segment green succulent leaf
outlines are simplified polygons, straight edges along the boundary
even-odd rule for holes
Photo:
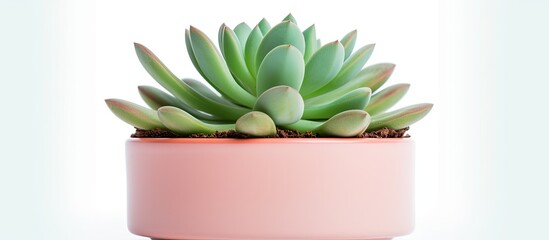
[[[320,89],[304,97],[307,98],[320,95],[334,90],[344,85],[354,78],[361,70],[364,66],[371,55],[373,51],[375,44],[371,44],[361,48],[354,53],[344,62],[342,67],[340,71],[337,76],[326,85]]]
[[[305,67],[305,74],[303,80],[303,84],[299,92],[303,95],[307,95],[323,87],[338,74],[343,64],[344,58],[344,47],[337,41],[335,41],[327,44],[314,53],[314,54]]]
[[[221,119],[212,115],[201,112],[188,105],[169,94],[157,88],[150,86],[138,86],[139,93],[142,98],[148,106],[155,110],[161,107],[166,106],[172,106],[180,108],[188,112],[194,116],[200,119],[214,121],[221,120]]]
[[[357,30],[353,30],[344,36],[341,40],[341,42],[345,49],[345,59],[346,59],[351,55],[355,45],[357,37]]]
[[[363,88],[359,88],[352,91],[331,102],[320,105],[305,105],[304,113],[302,119],[327,119],[341,112],[349,110],[363,110],[370,100],[371,94],[371,90],[365,87]]]
[[[190,34],[189,30],[185,29],[185,42],[187,51],[190,59],[195,68],[204,79],[206,79],[206,76],[205,76],[196,59],[190,40]],[[221,43],[221,38],[220,41]]]
[[[156,110],[163,106],[174,106],[179,107],[180,103],[176,98],[165,92],[161,90],[151,86],[138,86],[138,90],[141,97],[144,101],[151,109]]]
[[[401,99],[402,99],[407,92],[411,84],[397,84],[386,88],[380,91],[373,95],[370,102],[364,110],[373,116],[384,112],[392,107]]]
[[[290,21],[295,24],[297,25],[298,24],[296,20],[292,14],[291,13],[287,15],[282,21]]]
[[[217,90],[225,97],[238,104],[249,107],[254,105],[256,98],[237,84],[233,78],[225,62],[209,38],[202,32],[196,28],[191,26],[190,31],[191,44],[198,64],[207,78],[204,78]]]
[[[276,135],[277,131],[276,126],[273,120],[266,114],[262,112],[257,111],[253,111],[244,115],[237,120],[235,128],[237,132],[246,134],[251,136],[258,137],[266,137]]]
[[[351,91],[358,88],[365,87],[369,87],[373,92],[380,86],[388,80],[392,73],[394,69],[395,65],[388,63],[380,63],[382,64],[377,64],[364,68],[355,78],[344,85],[338,88],[324,94],[306,100],[306,104],[317,104],[324,103],[332,101],[338,97]]]
[[[312,130],[322,136],[349,137],[354,137],[359,135],[363,133],[367,128],[371,121],[370,115],[366,112],[362,110],[347,110],[349,111],[342,112],[334,116],[318,127]]]
[[[250,73],[246,65],[242,49],[239,42],[238,38],[234,32],[230,28],[225,26],[222,31],[223,36],[221,48],[224,49],[224,57],[226,61],[228,67],[231,72],[241,87],[251,94],[255,94],[256,90],[256,83],[254,77]]]
[[[372,54],[376,44],[370,44],[361,48],[354,53],[346,59],[339,74],[335,78],[332,82],[335,86],[340,86],[352,79],[358,73],[359,73],[369,59]]]
[[[178,108],[170,106],[166,106],[159,108],[157,113],[160,120],[167,128],[177,134],[186,136],[197,133],[212,133],[216,131],[221,131],[225,130],[234,129],[234,124],[211,124],[205,123],[192,116],[192,115]]]
[[[129,124],[137,128],[145,130],[150,130],[158,128],[165,129],[164,125],[160,121],[157,116],[155,110],[149,109],[134,103],[125,100],[119,99],[106,99],[105,101],[110,110],[120,119]]]
[[[260,30],[263,36],[264,36],[270,31],[271,27],[271,26],[268,21],[264,18],[258,23],[258,25]]]
[[[263,112],[267,114],[272,118],[276,125],[284,125],[291,124],[298,121],[302,117],[304,109],[304,104],[301,95],[293,88],[289,86],[277,86],[267,90],[260,95],[254,108],[254,110]]]
[[[228,120],[235,120],[246,113],[250,111],[249,109],[220,101],[213,100],[204,96],[176,77],[151,51],[142,45],[135,43],[135,49],[140,62],[150,75],[162,86],[177,98],[192,107],[204,112],[210,113]]]
[[[259,27],[260,26],[256,26],[249,35],[249,36],[246,42],[244,54],[247,67],[251,75],[255,78],[257,75],[257,70],[259,66],[258,64],[256,67],[256,59],[258,48],[263,38],[263,35]]]
[[[284,85],[294,88],[295,90],[299,90],[302,84],[305,70],[303,59],[303,57],[297,48],[291,45],[282,45],[275,48],[267,54],[258,71],[257,76],[257,95],[261,94],[265,91],[275,86]]]
[[[288,129],[294,130],[300,132],[311,132],[315,129],[320,126],[324,123],[324,121],[320,121],[306,120],[302,119],[294,123],[282,126],[283,128]]]
[[[395,64],[389,63],[380,63],[368,67],[362,70],[359,76],[367,80],[365,83],[366,86],[371,88],[372,92],[376,92],[382,85],[386,83],[389,78],[392,74],[395,68]]]
[[[195,92],[199,94],[204,97],[208,98],[218,103],[223,104],[234,107],[241,107],[237,105],[224,98],[217,93],[216,93],[200,81],[193,79],[189,78],[185,78],[180,81],[182,81]]]
[[[292,45],[298,49],[301,53],[303,55],[305,48],[305,41],[302,33],[298,26],[290,21],[284,21],[277,25],[272,28],[264,37],[259,46],[257,51],[256,62],[256,67],[259,67],[267,54],[273,49],[281,45]]]
[[[319,49],[322,45],[321,39],[317,39],[316,41],[317,45],[316,43],[316,48]]]
[[[219,48],[222,54],[224,55],[223,42],[224,34],[223,34],[225,27],[226,29],[226,25],[224,22],[220,27],[218,31],[218,42]]]
[[[310,131],[325,137],[354,137],[363,133],[367,128],[370,123],[371,119],[370,115],[366,112],[362,110],[349,110],[340,113],[323,122],[312,121],[308,120],[301,120],[293,124],[283,126],[286,128],[302,132]]]
[[[303,31],[303,34],[305,42],[305,46],[304,59],[305,63],[308,63],[313,54],[317,51],[318,47],[317,42],[315,25],[314,24],[310,26],[310,27]]]
[[[396,129],[401,129],[407,127],[416,122],[420,120],[426,115],[427,115],[432,108],[433,104],[427,103],[423,103],[410,106],[393,111],[385,113],[380,114],[372,117],[372,121],[369,127],[368,126],[368,131],[373,131],[378,130],[383,128]]]
[[[241,47],[242,53],[243,54],[245,46],[246,46],[246,42],[252,30],[250,26],[249,26],[244,22],[243,22],[239,24],[234,28],[234,32],[238,38]]]

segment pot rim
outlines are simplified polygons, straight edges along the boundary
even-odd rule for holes
[[[129,143],[168,143],[177,144],[175,143],[184,144],[221,144],[219,143],[228,144],[287,144],[304,143],[308,144],[323,143],[341,144],[346,143],[382,144],[383,143],[412,143],[415,141],[411,138],[250,138],[246,139],[226,138],[130,138],[126,140]]]

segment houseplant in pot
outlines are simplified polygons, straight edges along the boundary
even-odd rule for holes
[[[352,31],[341,39],[322,45],[316,34],[314,24],[302,32],[291,14],[282,21],[272,27],[264,18],[253,29],[243,22],[233,29],[223,24],[220,28],[218,37],[219,51],[204,33],[192,26],[184,32],[187,50],[194,66],[210,86],[194,79],[179,79],[148,49],[140,44],[135,44],[137,56],[146,70],[167,92],[151,86],[139,86],[139,93],[149,108],[120,99],[106,99],[107,105],[114,114],[137,129],[133,137],[126,142],[128,189],[128,223],[130,232],[155,239],[389,239],[409,233],[413,227],[413,171],[414,141],[403,137],[408,126],[423,118],[431,110],[432,104],[420,104],[389,111],[407,92],[409,85],[399,84],[380,89],[392,73],[394,64],[383,63],[364,67],[374,48],[372,43],[353,52],[357,31]]]

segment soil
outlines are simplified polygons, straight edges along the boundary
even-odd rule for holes
[[[136,132],[131,135],[131,138],[177,138],[180,137],[176,134],[170,131],[161,129],[145,130],[140,129],[136,128]]]
[[[359,136],[357,137],[366,138],[408,138],[411,136],[406,133],[409,129],[409,127],[405,127],[407,128],[399,129],[398,130],[385,128],[376,131],[370,132],[366,132]]]
[[[245,134],[239,133],[233,130],[217,132],[210,134],[193,134],[189,136],[181,137],[170,131],[159,129],[148,130],[136,129],[135,133],[130,136],[133,138],[236,138],[243,139],[252,137]],[[411,137],[406,133],[409,129],[409,127],[396,130],[386,128],[371,132],[366,132],[356,137],[358,138],[406,138]],[[301,133],[293,130],[277,129],[277,135],[269,138],[315,138],[320,137],[311,132],[307,132]]]

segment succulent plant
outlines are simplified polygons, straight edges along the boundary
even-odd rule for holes
[[[224,24],[220,26],[218,40],[219,52],[211,40],[200,30],[192,26],[185,33],[185,41],[188,53],[195,68],[210,86],[206,86],[201,81],[185,78],[180,80],[147,48],[138,43],[134,44],[138,58],[145,69],[167,92],[151,86],[138,86],[139,93],[150,109],[121,99],[106,99],[107,105],[116,116],[137,128],[147,130],[159,128],[169,130],[182,136],[198,133],[212,133],[216,131],[233,130],[253,136],[261,137],[275,135],[277,128],[296,130],[301,132],[310,131],[321,136],[352,137],[367,131],[372,131],[384,128],[401,129],[423,118],[432,109],[432,104],[418,104],[388,112],[405,94],[409,88],[409,84],[397,84],[378,91],[391,75],[396,65],[389,63],[381,63],[364,67],[374,49],[374,44],[367,45],[353,52],[358,31],[351,31],[341,39],[323,45],[316,35],[315,24],[301,31],[291,13],[284,20],[273,27],[263,18],[253,29],[245,23],[238,24],[233,30]]]

